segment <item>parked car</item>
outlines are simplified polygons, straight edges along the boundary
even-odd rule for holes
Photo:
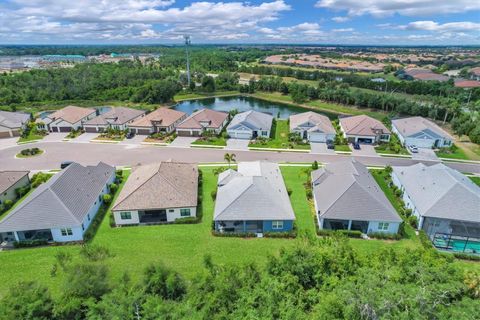
[[[409,149],[411,152],[412,153],[418,153],[418,149],[415,145],[411,145],[410,144]]]
[[[135,133],[133,132],[128,132],[126,136],[127,139],[132,139],[135,135]]]
[[[72,161],[63,161],[60,166],[61,169],[65,169],[67,167],[74,162]]]
[[[326,143],[327,145],[327,149],[334,149],[335,145],[334,147],[334,142],[330,140],[329,139]]]
[[[356,150],[360,150],[361,148],[359,143],[357,142],[353,144],[354,149]]]

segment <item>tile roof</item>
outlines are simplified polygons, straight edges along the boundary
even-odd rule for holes
[[[480,188],[467,177],[461,173],[442,164],[436,164],[429,167],[421,163],[406,167],[396,166],[392,168],[394,173],[398,178],[418,210],[421,216],[441,218],[480,223]]]
[[[402,220],[393,207],[366,167],[355,160],[336,162],[328,164],[324,167],[312,172],[313,191],[321,219],[322,218],[349,220],[394,222],[401,222]]]
[[[246,220],[295,220],[295,216],[290,201],[278,164],[260,161],[254,162],[242,162],[238,164],[238,171],[228,170],[219,176],[218,187],[214,215],[214,220],[219,221]]]
[[[389,134],[390,130],[380,121],[365,115],[359,115],[355,116],[340,118],[340,122],[342,127],[347,135],[375,136],[379,134]]]
[[[235,130],[239,126],[245,126],[253,130],[270,130],[272,125],[273,119],[272,115],[260,112],[253,110],[240,113],[234,116],[227,128],[227,130]]]
[[[429,120],[422,117],[416,116],[417,117],[412,117],[397,119],[392,120],[392,124],[402,136],[407,137],[415,135],[423,131],[429,130],[440,137],[447,138],[453,141],[453,137],[433,122]]]
[[[22,127],[22,125],[30,120],[30,115],[25,113],[15,112],[0,111],[0,125],[1,126],[13,129]]]
[[[84,123],[86,125],[107,125],[111,124],[118,125],[122,125],[146,113],[145,111],[124,107],[113,107],[111,110],[94,118],[89,120]]]
[[[101,162],[96,166],[83,166],[77,163],[73,163],[62,171],[56,174],[46,182],[38,187],[0,222],[0,232],[22,231],[65,227],[80,226],[88,212],[97,200],[105,185],[115,173],[115,168]]]
[[[82,119],[96,112],[96,110],[95,109],[79,107],[75,106],[67,106],[49,115],[47,117],[53,121],[57,119],[62,119],[67,122],[72,124],[76,123]]]
[[[0,171],[0,194],[3,193],[9,189],[25,176],[29,174],[29,171]]]
[[[475,88],[480,87],[480,81],[472,80],[459,79],[454,82],[455,87],[466,88]]]
[[[181,119],[186,116],[186,113],[168,108],[163,107],[155,110],[141,118],[140,118],[129,124],[129,127],[152,127],[154,121],[157,126],[163,126],[168,127]]]
[[[184,129],[203,129],[201,128],[217,129],[221,127],[224,122],[228,117],[228,113],[213,110],[209,109],[202,109],[195,112],[177,126],[177,128]]]
[[[196,207],[198,195],[198,170],[196,164],[169,162],[162,162],[152,164],[139,166],[133,170],[118,197],[114,205],[112,210],[118,211],[125,210],[135,210],[158,209],[182,207]]]
[[[301,125],[303,130],[303,128],[308,127],[307,131],[314,132],[319,132],[329,134],[337,134],[329,118],[323,115],[310,111],[302,113],[289,116],[290,132],[296,129],[300,129]]]

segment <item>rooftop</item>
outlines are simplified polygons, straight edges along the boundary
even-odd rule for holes
[[[6,191],[14,185],[21,179],[25,176],[29,174],[29,171],[0,171],[0,194],[4,193]]]
[[[216,129],[222,126],[224,122],[228,117],[228,113],[213,110],[209,109],[202,109],[195,112],[187,118],[181,123],[179,124],[177,128],[192,129],[196,129],[209,128]]]
[[[304,128],[308,127],[308,131],[315,132],[320,132],[330,134],[335,134],[336,132],[329,118],[323,115],[310,111],[302,113],[289,116],[290,131],[300,127]]]
[[[79,107],[75,106],[67,106],[49,115],[48,118],[49,118],[53,121],[57,119],[62,119],[72,124],[76,123],[82,119],[96,112],[96,110],[95,109]]]
[[[86,125],[107,125],[109,124],[122,125],[138,117],[139,117],[145,113],[145,111],[124,107],[114,107],[109,111],[85,122]]]
[[[170,126],[183,117],[186,116],[186,113],[168,108],[164,107],[163,108],[159,108],[155,110],[141,118],[137,119],[128,126],[133,127],[149,127],[153,126],[153,121],[157,125],[166,127]]]
[[[380,121],[365,115],[357,115],[348,117],[340,118],[340,122],[342,127],[346,134],[351,135],[374,136],[378,134],[389,134],[390,130]]]

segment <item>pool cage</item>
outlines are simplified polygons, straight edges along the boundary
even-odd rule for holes
[[[433,226],[439,226],[438,228],[432,227],[432,223],[427,224],[428,227],[424,229],[430,237],[435,247],[439,249],[480,255],[480,224],[474,222],[470,222],[454,220],[444,220],[438,224],[438,220]],[[441,226],[447,226],[445,228]]]

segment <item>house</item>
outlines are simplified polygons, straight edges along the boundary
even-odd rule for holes
[[[30,115],[25,113],[15,112],[0,111],[0,138],[17,137],[21,135],[21,132],[29,121],[30,119]]]
[[[68,132],[82,128],[84,122],[88,121],[96,116],[96,111],[95,109],[79,107],[75,106],[67,106],[49,115],[45,118],[41,120],[37,121],[38,127],[53,132]]]
[[[82,241],[85,233],[103,201],[102,195],[109,192],[109,184],[115,181],[115,168],[101,162],[95,166],[83,166],[74,162],[62,171],[56,174],[43,184],[38,187],[5,217],[0,222],[0,241],[10,242],[15,241],[45,240],[52,242]]]
[[[243,139],[254,139],[260,137],[269,138],[270,136],[273,119],[272,115],[252,110],[240,113],[234,116],[227,128],[227,132],[230,138]]]
[[[404,145],[409,146],[413,145],[421,148],[444,147],[448,147],[452,145],[454,139],[447,132],[431,121],[421,117],[415,116],[417,117],[412,117],[392,120],[392,131],[398,135],[400,142]]]
[[[159,108],[134,121],[128,125],[130,131],[137,134],[148,135],[155,133],[161,133],[159,132],[169,133],[173,132],[179,123],[180,123],[188,117],[186,113],[168,108]]]
[[[365,234],[381,232],[396,234],[402,220],[372,176],[366,166],[355,160],[334,162],[314,171],[311,174],[315,211],[320,229],[339,230],[358,230]]]
[[[236,171],[232,169],[222,172],[219,176],[217,184],[218,187],[214,212],[214,224],[216,232],[251,232],[255,233],[274,232],[287,232],[292,230],[295,217],[285,185],[278,164],[268,162],[259,161],[255,162],[240,162]]]
[[[0,171],[0,205],[4,203],[6,199],[14,201],[17,197],[16,189],[28,186],[30,182],[29,177],[29,171]]]
[[[419,163],[406,167],[394,166],[392,172],[392,181],[403,193],[402,197],[406,207],[412,210],[412,214],[418,218],[418,229],[425,231],[437,246],[438,241],[450,236],[475,237],[480,239],[480,188],[467,177],[461,173],[442,164],[437,164],[429,166]]]
[[[128,124],[131,123],[145,115],[145,111],[124,107],[114,107],[109,111],[85,122],[83,126],[86,132],[103,132],[110,128],[114,129],[123,130],[127,129]]]
[[[116,226],[129,225],[146,224],[172,222],[179,218],[192,217],[196,216],[198,197],[198,183],[199,175],[197,166],[194,164],[170,162],[161,162],[152,164],[139,166],[133,170],[118,197],[112,209]]]
[[[311,142],[322,142],[333,141],[336,135],[336,131],[331,122],[329,118],[323,115],[310,111],[290,116],[289,119],[290,132],[296,132],[300,134],[303,139],[306,139]]]
[[[389,129],[380,121],[365,115],[358,115],[354,116],[340,118],[340,127],[343,133],[343,135],[349,142],[354,143],[358,143],[373,144],[379,142],[389,142],[391,133]]]
[[[179,124],[176,129],[178,136],[201,136],[203,132],[208,131],[212,131],[216,134],[220,134],[225,125],[227,124],[229,115],[224,112],[216,111],[209,109],[202,109],[195,112]]]

